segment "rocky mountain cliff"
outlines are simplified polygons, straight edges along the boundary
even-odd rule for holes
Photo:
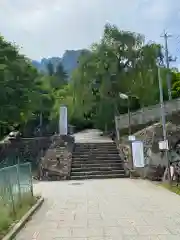
[[[39,71],[47,73],[47,65],[50,61],[54,66],[55,68],[61,62],[63,66],[65,71],[66,71],[69,76],[73,70],[77,67],[78,63],[78,59],[81,54],[84,50],[66,50],[61,59],[61,57],[58,57],[44,58],[40,61],[33,60],[32,63]]]

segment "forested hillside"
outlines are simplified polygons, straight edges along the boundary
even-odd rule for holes
[[[71,75],[69,83],[67,80],[67,73],[63,67],[62,63],[58,63],[55,69],[51,63],[47,63],[47,74],[39,73],[28,58],[19,53],[19,49],[2,37],[0,37],[0,104],[0,122],[1,136],[14,127],[19,126],[20,130],[32,131],[41,126],[45,126],[54,131],[56,130],[58,117],[59,106],[63,104],[67,105],[69,122],[80,129],[87,126],[92,126],[104,129],[109,129],[113,128],[115,114],[123,113],[127,112],[127,101],[120,99],[119,93],[125,93],[131,95],[131,109],[135,109],[159,102],[159,95],[157,69],[157,64],[161,64],[161,72],[163,83],[164,96],[167,100],[166,75],[168,71],[164,66],[163,50],[161,46],[153,42],[145,44],[145,37],[140,34],[118,30],[117,26],[107,25],[104,28],[104,33],[100,41],[92,44],[90,51],[83,51],[78,60],[78,65]],[[175,70],[171,70],[172,86],[173,97],[178,97],[180,93],[180,74]]]

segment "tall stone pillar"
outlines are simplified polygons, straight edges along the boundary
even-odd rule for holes
[[[67,135],[68,133],[68,127],[67,112],[67,107],[65,106],[60,106],[59,115],[59,135]]]

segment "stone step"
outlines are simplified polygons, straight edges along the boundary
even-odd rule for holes
[[[89,149],[94,150],[107,150],[105,149],[113,150],[117,150],[117,147],[113,146],[114,147],[110,147],[106,146],[108,147],[75,147],[74,149],[77,151],[81,151],[81,150],[85,151],[86,150],[91,150]]]
[[[105,150],[107,151],[102,151],[98,150],[96,151],[92,150],[94,151],[75,151],[74,150],[73,155],[79,155],[77,154],[82,155],[97,154],[99,155],[102,154],[100,155],[105,154],[118,154],[120,153],[116,150],[111,151]]]
[[[89,159],[93,158],[106,159],[112,159],[110,158],[115,159],[120,158],[120,155],[118,154],[114,154],[110,153],[112,154],[72,154],[72,158],[75,159]]]
[[[73,160],[72,163],[72,167],[74,163],[75,164],[87,164],[85,165],[89,164],[87,165],[92,164],[110,164],[123,163],[121,159],[117,160],[119,159],[113,159],[115,160],[109,159],[104,159],[106,160],[100,159],[102,160],[97,159],[85,160],[81,159],[79,160]]]
[[[104,145],[100,146],[96,145],[86,146],[76,146],[75,144],[75,148],[78,149],[103,149],[107,148],[111,149],[115,149],[118,147],[115,145],[109,145],[111,146],[106,145],[102,146]]]
[[[73,172],[72,170],[71,175],[72,176],[79,176],[86,175],[84,176],[93,175],[101,175],[116,174],[120,174],[124,173],[124,169],[113,170],[113,171],[109,169],[110,170],[104,171],[92,171],[94,170],[83,172]]]
[[[116,146],[116,143],[114,142],[91,142],[93,143],[89,142],[90,143],[86,142],[88,143],[75,143],[75,146],[84,146],[82,147],[89,146]]]
[[[119,151],[116,149],[112,150],[106,149],[104,150],[98,149],[94,150],[83,150],[81,151],[77,150],[79,151],[75,150],[74,149],[73,154],[112,154],[110,153],[115,154],[119,154]]]
[[[82,168],[90,169],[93,168],[98,168],[103,167],[107,168],[111,167],[112,168],[114,167],[121,168],[123,167],[123,163],[119,161],[118,163],[112,163],[106,162],[108,163],[104,162],[106,163],[103,162],[99,163],[75,163],[73,162],[72,164],[72,168],[76,168],[74,169],[79,168],[77,169]]]
[[[92,162],[99,163],[109,163],[107,162],[111,163],[114,162],[114,163],[118,162],[122,162],[120,158],[120,157],[115,158],[111,158],[107,157],[101,158],[92,157],[90,158],[74,158],[72,159],[72,163],[82,162],[83,163],[88,163]]]
[[[72,167],[71,173],[72,171],[72,173],[77,172],[85,172],[96,171],[100,171],[104,172],[109,171],[120,170],[124,170],[123,165],[111,166],[106,165],[106,166],[93,167],[87,166],[83,166],[79,168],[75,167]]]
[[[74,150],[73,155],[87,155],[92,154],[90,155],[96,154],[100,155],[115,154],[119,154],[119,152],[117,150],[109,151],[108,150],[104,151],[96,150],[98,151],[75,151]]]
[[[77,143],[76,142],[75,147],[105,147],[106,146],[111,147],[118,146],[114,143],[80,143],[82,144]]]
[[[73,156],[72,159],[75,160],[86,160],[97,159],[102,160],[100,159],[104,160],[108,160],[111,159],[113,160],[120,159],[120,156],[115,154],[113,155],[81,155]]]
[[[70,180],[78,180],[93,179],[99,179],[114,178],[124,178],[126,177],[125,173],[118,174],[114,174],[112,173],[113,174],[110,174],[106,175],[108,174],[100,175],[89,175],[87,176],[83,175],[77,176],[72,176],[71,175]]]
[[[75,152],[77,151],[73,152],[74,157],[75,156],[78,155],[86,155],[84,156],[91,155],[119,155],[119,152],[117,151],[91,151],[83,152],[85,151],[79,152]]]

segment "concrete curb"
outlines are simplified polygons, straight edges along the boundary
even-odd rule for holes
[[[20,219],[18,223],[13,226],[10,230],[2,239],[3,240],[10,240],[14,239],[14,238],[17,234],[24,226],[26,223],[39,207],[43,204],[44,200],[45,199],[41,197],[31,209]]]

